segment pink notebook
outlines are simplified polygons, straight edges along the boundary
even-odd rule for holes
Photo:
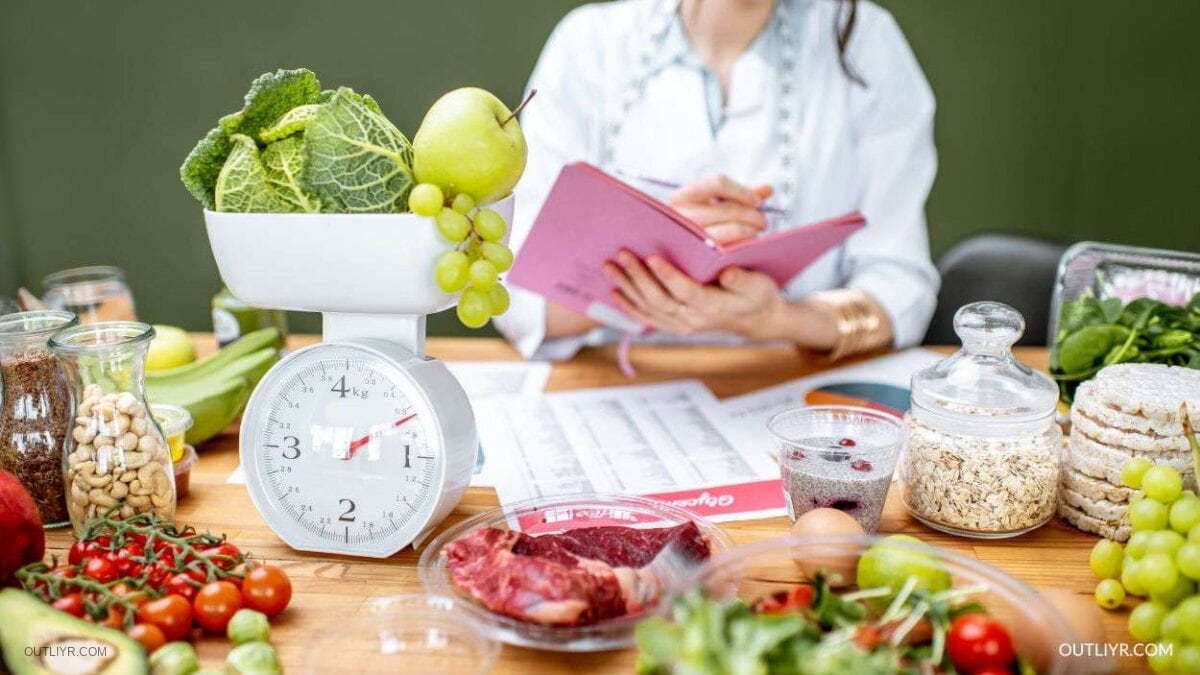
[[[615,258],[623,247],[642,258],[658,253],[697,281],[711,283],[726,267],[737,266],[766,273],[782,286],[830,249],[867,224],[860,213],[852,213],[833,219],[766,235],[724,247],[708,238],[702,228],[666,205],[586,163],[572,163],[563,168],[507,276],[508,281],[619,330],[640,332],[642,326],[622,312],[611,299],[612,283],[601,273],[602,264]]]

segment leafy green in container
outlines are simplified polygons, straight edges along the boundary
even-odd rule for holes
[[[1123,305],[1119,299],[1109,298],[1102,300],[1088,294],[1064,305],[1060,314],[1059,329],[1050,356],[1051,376],[1058,382],[1062,400],[1069,405],[1080,382],[1090,379],[1102,368],[1119,363],[1158,363],[1200,369],[1200,294],[1196,294],[1187,306],[1173,306],[1148,298],[1140,298]]]
[[[254,80],[240,110],[222,117],[188,156],[180,170],[182,182],[206,208],[222,211],[257,213],[371,213],[404,211],[412,184],[412,147],[408,139],[388,120],[375,100],[346,88],[323,91],[315,74],[306,69],[269,72]]]

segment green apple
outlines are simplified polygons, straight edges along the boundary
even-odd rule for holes
[[[182,328],[164,325],[154,325],[155,335],[151,342],[147,358],[146,369],[152,371],[163,370],[188,364],[196,360],[197,355],[190,335]]]
[[[523,133],[513,113],[497,97],[480,88],[460,88],[443,95],[429,110],[413,140],[413,169],[418,182],[435,184],[452,194],[468,194],[479,205],[505,197],[518,182],[526,165],[527,147]]]

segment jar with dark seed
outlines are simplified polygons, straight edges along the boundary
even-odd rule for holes
[[[35,501],[44,526],[48,528],[68,524],[68,515],[62,469],[63,448],[70,429],[73,410],[71,390],[59,360],[47,347],[48,338],[59,330],[76,325],[78,321],[73,313],[60,311],[30,311],[0,316],[0,458],[0,467],[16,476]]]

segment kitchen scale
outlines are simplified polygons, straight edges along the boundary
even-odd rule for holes
[[[424,354],[426,315],[452,307],[456,297],[439,290],[434,281],[434,261],[452,246],[438,236],[433,219],[409,214],[253,214],[204,211],[211,246],[223,281],[237,298],[256,307],[323,313],[322,342],[289,353],[265,375],[251,396],[241,424],[240,458],[250,496],[261,516],[284,542],[298,550],[382,558],[422,541],[461,499],[474,467],[478,443],[473,412],[464,390],[443,363]],[[513,197],[488,206],[511,222]]]

